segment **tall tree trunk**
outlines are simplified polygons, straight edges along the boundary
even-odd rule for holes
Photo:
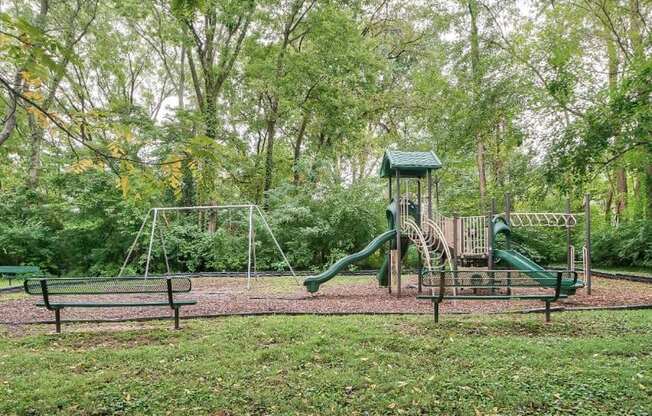
[[[2,131],[0,131],[0,146],[9,138],[16,126],[16,116],[18,95],[9,91],[9,98],[4,125]],[[44,30],[47,20],[47,16],[49,9],[49,0],[41,0],[40,3],[39,12],[34,22],[36,27],[41,30]],[[14,87],[16,91],[21,92],[22,88],[22,82],[21,73],[23,69],[19,67],[14,78]]]
[[[41,149],[44,133],[43,129],[34,115],[31,112],[28,117],[28,123],[30,131],[30,154],[27,183],[30,189],[34,190],[38,187],[40,174],[41,160]]]
[[[641,33],[641,28],[644,23],[639,13],[639,0],[628,0],[629,16],[629,37],[632,47],[634,60],[635,64],[646,58],[645,56]],[[643,160],[648,160],[641,175],[644,177],[646,190],[645,194],[646,200],[645,211],[645,215],[648,219],[652,219],[652,153],[647,146],[640,151],[643,152]]]
[[[300,167],[299,167],[301,152],[301,148],[307,125],[308,119],[308,115],[309,114],[305,113],[302,119],[296,139],[294,147],[293,162],[293,183],[295,186],[299,184],[300,180]]]
[[[185,82],[185,68],[186,48],[185,44],[181,46],[180,61],[180,67],[179,74],[180,76],[178,89],[177,93],[178,97],[178,106],[180,110],[184,109]]]
[[[269,208],[269,198],[268,194],[272,184],[274,164],[273,158],[274,142],[279,110],[279,100],[276,95],[272,95],[269,99],[270,100],[269,113],[267,117],[266,135],[267,139],[265,173],[263,189],[264,207],[265,209]],[[283,76],[285,54],[289,41],[291,21],[284,27],[286,27],[283,37],[283,42],[277,58],[276,71],[277,80]]]
[[[483,209],[487,208],[486,202],[487,188],[486,176],[485,165],[485,147],[480,137],[477,141],[476,160],[476,164],[478,169],[479,185],[479,192],[480,196],[481,208]]]
[[[646,170],[646,179],[647,199],[646,216],[648,219],[652,219],[652,163],[648,163]],[[649,157],[652,159],[652,157],[648,156]]]
[[[273,155],[274,142],[276,130],[278,103],[276,98],[271,98],[270,111],[267,119],[266,134],[266,145],[265,174],[264,178],[263,191],[264,209],[269,208],[269,197],[268,193],[271,188],[272,184],[274,164]]]
[[[607,194],[606,198],[605,199],[605,207],[604,209],[605,221],[608,224],[612,223],[611,222],[611,213],[612,207],[613,193],[612,189],[610,189]]]
[[[478,9],[477,0],[468,0],[468,8],[471,22],[470,33],[470,42],[471,50],[470,54],[473,80],[474,93],[477,104],[480,93],[481,83],[480,63],[479,40],[477,20]],[[479,181],[480,206],[484,210],[487,206],[486,202],[487,188],[485,162],[485,146],[483,142],[483,136],[478,130],[475,137],[476,143],[476,159]]]
[[[216,98],[210,93],[206,93],[205,98],[204,118],[205,126],[205,132],[206,136],[214,140],[217,139],[218,133],[218,126],[216,102]]]
[[[641,35],[641,26],[642,22],[639,14],[639,0],[629,0],[629,25],[630,23],[629,32],[630,42],[631,42],[635,58],[639,58],[643,56],[642,42]]]
[[[299,24],[317,1],[310,2],[305,9],[303,7],[306,0],[294,0],[291,4],[290,9],[283,26],[282,41],[276,60],[276,79],[281,80],[284,76],[286,51],[290,43],[290,37],[297,28]],[[273,158],[273,154],[276,125],[279,115],[280,100],[275,90],[270,97],[270,102],[269,113],[267,119],[267,140],[266,165],[263,190],[264,206],[267,209],[269,205],[269,192],[272,184],[274,163]]]
[[[615,172],[616,180],[616,189],[617,193],[616,198],[616,213],[618,220],[622,219],[625,213],[627,206],[628,190],[627,179],[627,175],[626,171],[624,167],[617,167]]]
[[[620,221],[624,215],[627,205],[628,192],[627,185],[627,172],[621,163],[614,168],[614,174],[616,183],[615,206],[616,220]],[[612,34],[607,29],[606,40],[608,63],[608,86],[611,94],[616,92],[618,85],[618,75],[619,61],[616,44]]]
[[[18,95],[11,91],[8,91],[9,97],[4,124],[1,132],[0,133],[0,146],[10,137],[16,126],[16,119],[17,103]],[[17,71],[14,80],[13,88],[17,91],[21,91],[22,85],[21,71]]]

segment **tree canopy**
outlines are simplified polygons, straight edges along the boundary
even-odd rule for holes
[[[384,150],[436,151],[444,166],[437,173],[443,211],[470,214],[486,212],[490,199],[511,193],[517,210],[559,210],[560,200],[569,197],[575,210],[580,210],[585,191],[593,195],[599,239],[605,248],[605,261],[652,266],[652,241],[640,232],[652,224],[652,3],[635,0],[526,1],[458,0],[449,2],[298,0],[56,0],[25,0],[0,3],[0,217],[0,263],[37,263],[55,273],[114,273],[148,207],[248,202],[262,205],[270,214],[292,259],[301,268],[319,267],[344,252],[361,246],[383,228],[384,181],[377,176]],[[622,239],[623,248],[613,248],[614,239]]]

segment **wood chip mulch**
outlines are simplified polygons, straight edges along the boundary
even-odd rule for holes
[[[271,277],[260,279],[254,283],[251,290],[246,290],[246,280],[233,278],[198,278],[193,281],[193,291],[178,298],[197,299],[197,305],[182,308],[181,317],[191,317],[233,314],[284,313],[421,313],[428,314],[432,311],[430,302],[417,300],[414,277],[403,291],[403,296],[398,298],[389,294],[386,288],[380,288],[372,277],[361,277],[343,278],[324,284],[316,294],[308,294],[302,285],[289,284],[287,278],[281,286]],[[554,306],[572,308],[652,304],[652,285],[643,283],[594,278],[592,296],[586,295],[586,289],[579,290],[575,296],[557,302]],[[12,326],[53,320],[53,313],[35,305],[38,298],[34,296],[0,294],[0,323]],[[106,320],[127,320],[171,316],[171,311],[164,308],[131,307],[127,308],[72,308],[62,311],[63,321]],[[459,301],[444,301],[441,307],[441,313],[485,313],[524,310],[543,307],[542,302],[528,301]],[[103,300],[125,301],[122,297],[103,296]],[[146,300],[151,299],[150,295],[130,297]]]

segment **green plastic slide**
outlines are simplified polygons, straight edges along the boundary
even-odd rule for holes
[[[528,271],[525,273],[545,287],[554,287],[556,283],[556,273],[545,271],[545,269],[527,257],[513,250],[494,250],[494,257],[505,262],[516,270]],[[583,286],[579,280],[575,283],[573,279],[562,279],[561,289],[561,293],[570,295],[574,294],[576,289]]]
[[[545,271],[545,269],[527,257],[513,250],[504,250],[494,249],[494,257],[499,260],[502,260],[516,270],[527,271],[526,274],[538,282],[545,287],[554,287],[556,283],[556,273]],[[571,295],[575,293],[576,289],[583,287],[583,283],[580,281],[575,282],[574,279],[562,279],[561,289],[561,293]],[[510,235],[511,230],[504,218],[499,217],[493,220],[493,227],[494,237],[500,234]]]
[[[345,257],[341,259],[332,265],[325,271],[318,275],[307,277],[303,283],[306,287],[309,293],[313,293],[317,291],[320,285],[331,279],[352,263],[359,261],[369,256],[379,249],[385,243],[392,240],[396,235],[396,230],[389,230],[373,239],[365,248],[360,251]]]

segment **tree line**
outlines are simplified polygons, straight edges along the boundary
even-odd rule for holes
[[[359,248],[383,228],[384,187],[376,172],[384,149],[434,150],[445,164],[437,176],[442,212],[466,214],[485,213],[492,199],[511,193],[517,210],[560,211],[563,199],[570,197],[575,211],[580,211],[584,192],[593,194],[598,255],[608,264],[652,265],[652,185],[651,32],[652,4],[638,0],[523,1],[463,0],[448,2],[296,0],[127,0],[121,1],[33,0],[0,3],[0,243],[0,264],[37,263],[57,273],[114,273],[148,207],[253,202],[267,209],[293,261],[305,268],[320,267],[345,252]],[[210,214],[200,220],[200,231],[215,235],[221,220]],[[549,262],[563,256],[541,245],[532,249]],[[186,248],[197,256],[210,254],[211,238],[203,245]],[[194,267],[227,268],[218,261]],[[271,249],[267,265],[275,268]]]

